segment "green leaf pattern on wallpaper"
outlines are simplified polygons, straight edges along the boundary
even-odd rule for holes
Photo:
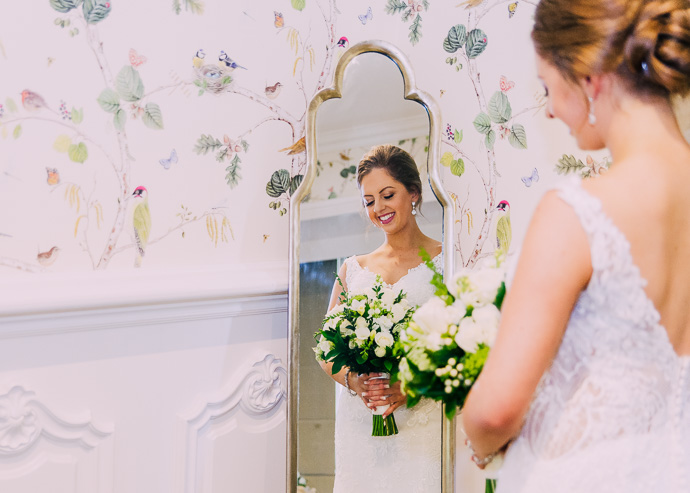
[[[418,43],[422,36],[422,12],[428,11],[429,7],[429,0],[388,0],[385,9],[386,13],[393,15],[401,14],[402,22],[411,22],[409,28],[408,39],[413,46]]]
[[[449,169],[450,173],[464,180],[470,168],[481,180],[486,201],[478,232],[474,227],[474,215],[468,203],[468,196],[461,200],[457,194],[451,193],[460,229],[472,237],[472,244],[466,249],[457,246],[463,266],[471,266],[490,252],[484,252],[487,239],[496,238],[496,231],[489,231],[498,211],[497,182],[501,176],[495,150],[499,142],[504,141],[517,150],[528,149],[527,133],[523,123],[518,120],[530,112],[543,106],[544,101],[538,101],[536,105],[516,112],[511,104],[510,91],[516,84],[505,76],[500,77],[497,88],[489,88],[481,76],[482,55],[491,48],[490,37],[479,25],[480,20],[491,10],[500,6],[504,2],[484,2],[471,0],[462,4],[468,11],[468,23],[451,25],[442,43],[446,64],[469,79],[474,88],[479,111],[471,122],[479,137],[484,151],[479,158],[468,149],[475,149],[474,138],[467,149],[462,144],[462,129],[455,128],[451,123],[447,123],[442,144],[450,150],[442,152],[441,164]],[[509,11],[508,19],[512,18],[516,10],[513,6]],[[487,102],[484,95],[488,88],[491,95]],[[474,188],[467,193],[476,194],[478,189]]]

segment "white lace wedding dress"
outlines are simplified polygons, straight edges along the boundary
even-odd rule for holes
[[[399,434],[387,437],[372,437],[372,415],[359,396],[350,396],[343,386],[337,384],[335,438],[335,461],[336,465],[334,493],[382,493],[386,492],[409,493],[440,493],[441,475],[441,403],[425,399],[409,410],[403,405],[394,412]],[[411,270],[391,287],[396,291],[403,290],[411,304],[420,305],[425,302],[433,295],[434,289],[429,283],[433,273],[422,263]],[[360,266],[355,257],[346,259],[346,284],[349,290],[373,285],[376,274]],[[442,270],[442,256],[438,255],[433,260],[438,269]]]
[[[602,210],[600,201],[582,188],[578,179],[558,186],[558,196],[574,209],[589,239],[593,270],[590,282],[577,301],[559,350],[553,364],[541,380],[520,435],[508,450],[498,480],[498,493],[552,493],[556,492],[615,493],[690,492],[690,358],[676,355],[660,322],[659,314],[644,291],[646,283],[633,263],[627,239]]]

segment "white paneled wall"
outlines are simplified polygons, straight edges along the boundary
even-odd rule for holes
[[[111,297],[116,282],[110,284],[108,297],[83,295],[68,311],[21,308],[3,303],[0,321],[0,493],[92,493],[283,492],[285,481],[287,322],[286,270],[272,265],[267,271],[255,271],[249,279],[244,272],[225,272],[222,276],[186,275],[176,278],[178,289],[168,286],[166,294],[173,298],[170,289],[197,293],[178,303],[153,302],[154,296],[140,296],[142,303],[108,307],[107,299],[125,299],[124,295]],[[152,289],[151,276],[138,279],[141,292],[157,293],[166,288]],[[68,282],[62,289],[65,298],[81,289]],[[13,295],[3,288],[6,300]]]

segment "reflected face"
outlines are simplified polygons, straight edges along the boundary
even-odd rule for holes
[[[557,118],[567,125],[571,134],[576,140],[579,147],[584,150],[601,149],[604,145],[596,127],[588,123],[589,105],[583,87],[564,78],[558,69],[537,55],[536,59],[538,76],[544,86],[547,99],[546,114],[547,118]]]
[[[412,201],[418,201],[418,194],[410,194],[404,185],[395,179],[384,168],[374,168],[362,179],[361,186],[362,197],[369,218],[374,225],[380,228],[387,234],[393,234],[405,228],[415,220],[412,214]]]

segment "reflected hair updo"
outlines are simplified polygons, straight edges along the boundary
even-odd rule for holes
[[[363,156],[358,166],[356,178],[358,187],[361,189],[362,180],[371,170],[379,168],[385,169],[391,176],[394,179],[404,185],[407,191],[412,194],[415,193],[419,196],[416,203],[417,209],[421,208],[422,198],[422,185],[419,171],[413,157],[406,151],[396,146],[390,145],[380,145],[372,148]]]
[[[536,51],[542,59],[559,69],[563,77],[573,82],[594,74],[615,73],[633,93],[643,96],[655,96],[686,95],[690,90],[690,3],[686,0],[541,0],[537,6],[532,36]]]

